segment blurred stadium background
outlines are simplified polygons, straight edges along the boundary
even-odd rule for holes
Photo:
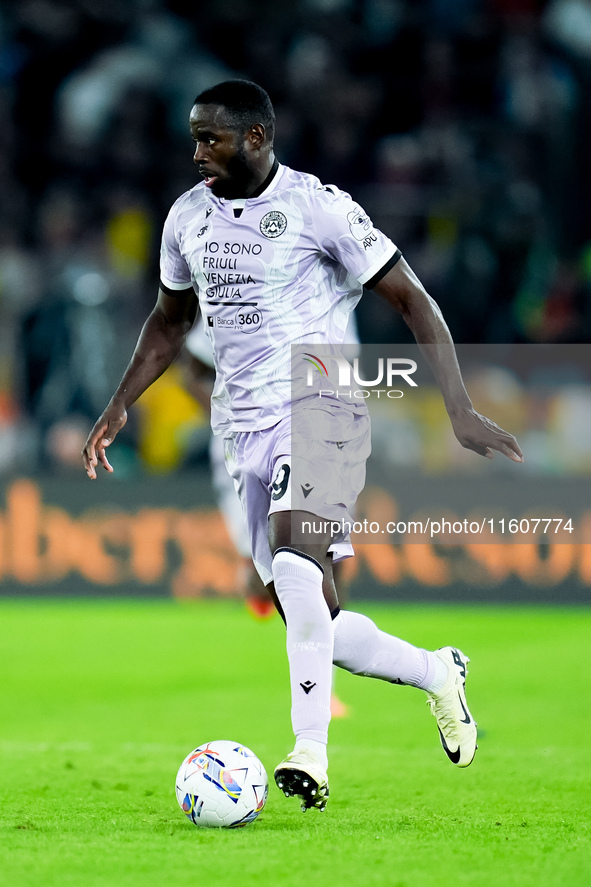
[[[173,200],[196,181],[186,120],[195,94],[212,83],[235,75],[257,80],[271,93],[278,116],[278,159],[349,190],[398,246],[442,307],[457,343],[502,344],[540,348],[537,368],[522,378],[499,365],[490,377],[470,380],[476,406],[519,435],[528,460],[523,475],[568,513],[569,495],[591,476],[591,393],[580,349],[591,337],[591,169],[588,159],[591,136],[591,2],[585,0],[422,0],[223,0],[191,6],[174,1],[4,0],[0,10],[0,481],[0,594],[236,595],[240,568],[215,505],[207,464],[208,420],[183,387],[182,366],[175,366],[141,399],[112,454],[117,474],[88,484],[79,456],[83,441],[120,377],[157,290],[161,224]],[[589,601],[591,550],[581,534],[566,545],[366,546],[351,566],[351,595],[392,599]],[[393,436],[391,420],[374,423],[374,445],[380,468],[368,494],[380,514],[394,513],[403,483],[407,497],[421,485],[424,508],[438,483],[471,483],[472,472],[487,470],[491,490],[515,477],[502,461],[466,469],[434,391],[425,389],[420,408],[398,414]],[[402,323],[369,292],[357,310],[361,338],[369,343],[410,341]],[[559,348],[563,358],[545,373],[547,348]],[[445,445],[433,445],[433,427],[440,425]],[[582,509],[575,516],[591,530],[591,519]]]

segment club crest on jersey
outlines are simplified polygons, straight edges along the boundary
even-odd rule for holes
[[[287,218],[282,212],[276,211],[270,211],[261,219],[260,226],[261,233],[268,238],[275,238],[281,235],[286,230],[287,224]]]

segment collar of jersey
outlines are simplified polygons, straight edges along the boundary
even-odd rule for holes
[[[283,168],[276,158],[268,179],[268,183],[263,190],[248,198],[239,198],[226,200],[222,198],[220,201],[223,205],[227,205],[233,209],[244,209],[247,203],[251,203],[266,198],[276,187],[281,176],[281,172]]]

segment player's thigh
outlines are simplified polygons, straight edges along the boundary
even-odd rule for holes
[[[268,524],[269,536],[269,544],[273,554],[280,548],[290,548],[312,557],[322,565],[332,540],[331,522],[320,518],[307,512],[299,511],[276,511],[269,514]],[[305,534],[300,530],[303,524],[306,528]]]

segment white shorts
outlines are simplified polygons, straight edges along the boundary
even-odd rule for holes
[[[329,409],[305,409],[285,418],[273,427],[260,431],[236,432],[225,438],[226,465],[236,484],[245,514],[254,564],[265,585],[272,581],[272,557],[268,537],[268,515],[281,511],[304,511],[325,520],[346,525],[353,522],[353,512],[356,500],[365,483],[365,464],[371,449],[369,416],[363,410],[354,415],[347,408],[333,407]],[[349,533],[336,530],[329,549],[335,561],[354,555]]]

